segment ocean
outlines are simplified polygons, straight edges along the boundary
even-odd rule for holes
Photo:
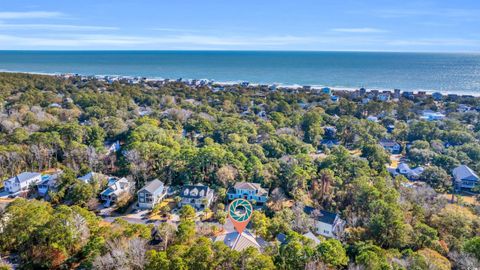
[[[106,75],[137,76],[151,78],[211,79],[220,82],[247,82],[265,84],[327,86],[339,89],[356,89],[362,87],[369,89],[392,89],[397,88],[407,91],[416,91],[421,90],[471,94],[480,95],[480,54],[430,53],[350,52],[308,52],[274,51],[0,51],[0,71],[8,71],[57,74],[66,73],[76,73],[84,75]]]

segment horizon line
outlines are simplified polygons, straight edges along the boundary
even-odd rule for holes
[[[310,53],[319,52],[329,52],[336,53],[334,52],[351,53],[422,53],[429,54],[427,53],[438,54],[480,54],[480,51],[407,51],[385,50],[283,50],[285,49],[279,50],[271,49],[273,50],[253,49],[37,49],[0,49],[0,52],[312,52]]]

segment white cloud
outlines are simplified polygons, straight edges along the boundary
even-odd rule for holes
[[[39,30],[62,31],[87,31],[110,30],[117,30],[120,28],[114,27],[100,26],[80,25],[76,25],[54,24],[8,24],[0,23],[0,30]]]
[[[119,48],[135,48],[136,46],[163,47],[166,45],[174,47],[179,46],[208,46],[235,47],[254,47],[281,46],[293,44],[307,44],[315,39],[307,37],[286,36],[248,37],[226,37],[199,35],[179,35],[160,37],[132,36],[113,35],[107,34],[103,35],[95,34],[83,34],[81,35],[58,35],[38,37],[34,36],[0,35],[0,49],[14,48],[18,46],[24,47],[27,46],[33,48],[43,47],[56,48],[79,48],[109,46]]]
[[[389,31],[387,31],[382,29],[374,28],[370,28],[367,27],[363,28],[336,28],[331,30],[335,32],[350,33],[384,33]]]
[[[40,19],[57,18],[66,16],[63,13],[59,12],[38,11],[37,11],[29,11],[25,12],[0,12],[0,19]]]

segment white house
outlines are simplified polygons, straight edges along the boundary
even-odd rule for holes
[[[453,169],[452,173],[455,181],[455,185],[456,189],[471,189],[473,188],[479,183],[480,179],[479,177],[472,169],[465,165],[461,165]]]
[[[407,179],[412,180],[418,180],[423,172],[424,172],[424,168],[420,166],[415,168],[410,168],[408,164],[401,162],[396,169],[392,168],[387,170],[394,176],[396,176],[400,174],[405,176]]]
[[[125,178],[120,178],[122,179],[114,180],[110,179],[109,183],[108,188],[101,192],[100,196],[102,200],[106,202],[106,205],[110,205],[112,203],[116,203],[118,199],[125,195],[128,195],[128,193],[132,192],[132,191],[134,187],[132,183]]]
[[[202,185],[188,185],[183,187],[179,195],[182,199],[178,206],[182,207],[186,205],[190,205],[196,209],[199,210],[203,209],[209,206],[213,199],[213,191],[208,186]]]
[[[233,187],[228,190],[227,195],[229,200],[234,200],[239,198],[243,198],[249,201],[254,201],[259,204],[265,204],[268,198],[268,192],[257,183],[245,182],[238,182]]]
[[[340,218],[338,214],[322,210],[317,210],[312,207],[307,206],[304,208],[304,212],[314,218],[314,224],[316,228],[316,233],[323,236],[331,238],[340,238],[343,234],[346,222]]]
[[[29,189],[28,188],[32,185],[34,185],[42,181],[42,178],[40,173],[28,172],[24,172],[20,174],[9,179],[4,181],[4,186],[6,191],[10,193],[16,193],[20,191],[24,191]]]
[[[157,203],[161,202],[164,197],[166,196],[167,192],[167,188],[160,180],[156,179],[149,183],[137,192],[138,198],[138,204],[139,208],[146,209],[153,209]]]

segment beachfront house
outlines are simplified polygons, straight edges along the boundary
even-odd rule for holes
[[[480,179],[479,177],[472,169],[465,165],[461,165],[453,169],[452,173],[454,178],[455,187],[457,190],[466,189],[471,189],[473,188],[479,183]]]
[[[137,192],[138,198],[138,207],[144,209],[153,209],[157,203],[161,202],[167,193],[167,188],[162,181],[156,179],[150,182]]]
[[[102,201],[104,201],[106,206],[110,206],[110,205],[115,203],[119,200],[118,199],[124,196],[128,196],[133,190],[134,186],[129,180],[125,178],[120,178],[122,179],[110,179],[108,185],[107,189],[101,192],[100,197]]]
[[[338,239],[338,238],[342,237],[344,230],[346,222],[340,218],[338,214],[330,212],[323,210],[318,210],[312,207],[306,206],[304,208],[304,212],[308,215],[314,219],[314,224],[316,229],[316,233],[325,237],[334,238]]]
[[[42,178],[40,173],[30,172],[24,172],[4,181],[4,187],[7,192],[11,193],[15,193],[28,190],[31,185],[35,185],[41,182]]]
[[[443,94],[439,92],[436,92],[432,93],[432,98],[437,101],[441,101],[443,98]]]
[[[233,187],[228,190],[227,195],[229,200],[234,200],[240,198],[245,199],[253,203],[254,202],[259,205],[262,205],[267,202],[268,198],[268,192],[257,183],[245,182],[238,182]]]
[[[181,199],[179,206],[182,207],[186,205],[189,205],[193,207],[198,210],[202,210],[205,208],[209,207],[213,199],[213,190],[207,186],[199,184],[195,185],[188,185],[183,187],[179,195]]]
[[[401,152],[401,148],[400,144],[390,139],[381,139],[379,143],[383,148],[392,154],[398,154]]]

